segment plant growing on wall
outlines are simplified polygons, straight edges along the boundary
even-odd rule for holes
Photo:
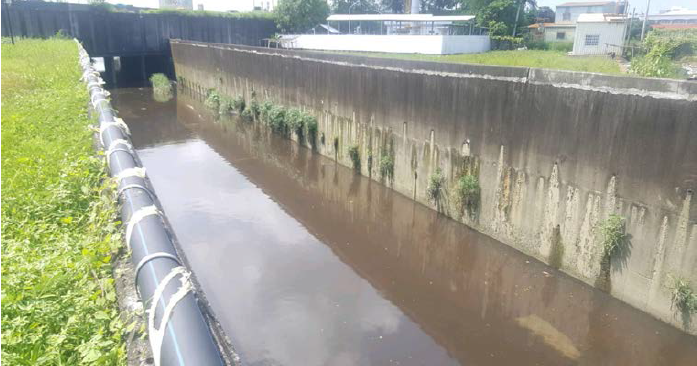
[[[254,119],[258,119],[260,117],[261,109],[260,105],[257,100],[253,97],[249,105],[249,109]]]
[[[611,214],[600,226],[600,231],[603,239],[602,244],[603,252],[603,256],[608,258],[608,259],[621,252],[626,244],[626,235],[625,231],[624,218],[616,214]]]
[[[261,118],[264,122],[265,123],[270,124],[269,117],[270,119],[270,113],[273,108],[273,104],[271,101],[267,100],[263,102],[262,102],[259,109],[260,109],[260,114]]]
[[[385,179],[392,180],[394,175],[394,156],[389,151],[384,150],[381,155],[379,166],[379,170],[381,179]]]
[[[358,145],[352,145],[348,147],[348,153],[350,160],[351,158],[353,168],[354,170],[359,172],[361,168],[361,161],[359,149]]]
[[[307,130],[307,134],[310,143],[313,149],[316,148],[317,142],[318,123],[317,118],[309,114],[305,114],[304,119],[304,124]]]
[[[207,95],[206,99],[204,103],[207,107],[216,111],[220,110],[219,109],[221,97],[218,92],[214,89],[209,89]]]
[[[243,120],[248,121],[252,121],[254,117],[252,112],[249,108],[245,108],[240,115]]]
[[[290,130],[295,133],[298,138],[298,140],[302,140],[304,127],[304,114],[300,109],[296,108],[292,108],[287,111],[286,118]]]
[[[442,201],[444,197],[445,191],[445,179],[440,168],[437,168],[433,174],[429,177],[429,181],[427,186],[426,193],[428,200],[435,204],[439,212],[442,205]]]
[[[238,96],[232,100],[232,104],[235,110],[240,114],[245,110],[246,104],[244,97],[241,95]]]
[[[478,179],[475,175],[463,174],[457,179],[455,190],[455,200],[459,209],[459,214],[464,212],[472,216],[475,214],[479,206],[480,194],[480,187]]]
[[[682,278],[675,278],[673,284],[672,301],[674,306],[683,313],[689,315],[697,312],[697,294],[692,289],[689,282]]]
[[[231,99],[223,97],[220,97],[219,102],[219,106],[218,111],[220,115],[230,115],[233,113],[234,109],[233,101]]]
[[[286,117],[286,110],[281,106],[273,106],[269,112],[268,122],[271,127],[273,132],[284,136],[288,136],[288,127]]]

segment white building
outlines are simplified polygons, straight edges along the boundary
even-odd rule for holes
[[[679,7],[674,7],[669,10],[653,15],[649,15],[648,20],[652,27],[659,29],[663,28],[668,29],[682,29],[697,28],[697,10],[690,10]]]
[[[436,16],[429,14],[334,14],[327,19],[329,25],[343,34],[305,34],[283,35],[279,43],[286,48],[316,50],[429,54],[448,54],[478,53],[490,51],[490,37],[473,26],[474,16],[465,15],[451,16]]]
[[[556,10],[555,23],[567,22],[572,23],[576,23],[581,14],[598,13],[606,13],[621,14],[625,12],[625,5],[623,2],[607,1],[602,1],[598,2],[569,2],[557,5]]]
[[[622,47],[625,36],[627,18],[623,16],[604,14],[581,14],[577,19],[577,24],[573,49],[573,55],[606,55],[612,53],[622,55]]]
[[[613,1],[603,1],[599,2],[568,2],[556,6],[555,23],[539,23],[528,26],[532,35],[538,39],[547,42],[573,42],[575,38],[576,26],[577,20],[581,14],[600,13],[609,13],[620,14],[625,11],[626,3],[621,1],[617,2]]]

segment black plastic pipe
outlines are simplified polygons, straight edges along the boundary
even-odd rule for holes
[[[118,198],[121,204],[121,215],[125,233],[125,240],[131,251],[131,259],[135,267],[135,277],[136,287],[143,302],[148,323],[148,334],[153,353],[155,365],[224,365],[219,346],[200,307],[189,272],[176,252],[173,240],[166,227],[165,220],[154,193],[151,189],[137,155],[131,143],[128,128],[116,115],[107,98],[109,94],[102,87],[103,82],[92,66],[90,57],[78,41],[80,62],[92,105],[99,122],[99,140],[104,150],[110,173],[118,182]]]

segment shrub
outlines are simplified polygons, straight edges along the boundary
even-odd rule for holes
[[[252,111],[248,108],[246,109],[244,109],[240,115],[242,119],[246,120],[247,121],[252,121],[254,117]]]
[[[252,115],[255,119],[259,118],[261,110],[261,109],[260,105],[257,100],[253,97],[250,103],[249,108],[250,111]]]
[[[151,75],[149,79],[153,88],[154,99],[159,102],[165,102],[169,100],[173,97],[172,83],[164,74],[160,73],[156,73]]]
[[[221,97],[218,92],[214,89],[209,89],[207,95],[206,99],[204,103],[208,108],[218,111],[219,109]]]
[[[219,102],[219,107],[218,111],[220,115],[230,115],[233,113],[234,109],[233,101],[231,99],[223,97],[220,97]]]
[[[269,112],[268,117],[268,122],[271,127],[273,132],[286,136],[288,133],[288,128],[286,118],[286,110],[281,106],[273,106]]]
[[[626,238],[624,220],[621,216],[612,213],[600,226],[600,231],[603,238],[602,246],[603,248],[603,255],[609,258],[610,257],[624,249],[623,247]]]
[[[381,155],[379,167],[380,175],[382,179],[387,179],[392,180],[394,175],[394,156],[387,151],[383,151]]]
[[[265,123],[270,123],[269,119],[270,117],[270,113],[274,106],[272,102],[271,102],[267,100],[263,102],[262,102],[259,108],[260,110],[260,115],[262,119]]]
[[[563,52],[571,52],[573,49],[573,42],[554,42],[548,45],[551,50]]]
[[[531,40],[527,42],[526,42],[525,46],[529,49],[538,50],[545,50],[549,49],[549,44],[546,42],[542,40]]]
[[[302,138],[303,134],[304,120],[304,116],[303,112],[299,109],[296,108],[292,108],[287,111],[286,116],[287,123],[290,130],[296,134],[299,139]]]
[[[232,100],[232,104],[235,110],[240,114],[245,110],[246,104],[245,100],[243,96],[240,95],[238,96]]]
[[[457,181],[455,190],[456,196],[456,200],[461,213],[466,211],[472,214],[476,211],[479,205],[480,193],[480,185],[477,177],[473,175],[461,175]]]
[[[318,123],[317,118],[309,114],[306,114],[304,118],[304,124],[306,127],[309,140],[312,147],[316,148],[317,141]]]
[[[681,30],[680,32],[668,30],[652,30],[644,40],[643,45],[647,51],[646,56],[633,58],[630,67],[631,72],[642,76],[659,77],[676,77],[679,73],[679,68],[673,61],[678,59],[683,56],[694,54],[697,49],[697,30]]]
[[[439,207],[443,196],[445,179],[440,168],[437,168],[435,172],[429,177],[429,180],[426,193],[428,199]]]
[[[672,297],[672,301],[676,308],[682,312],[687,314],[691,314],[697,312],[697,295],[692,289],[689,282],[682,278],[678,278],[674,280]]]
[[[168,92],[171,91],[171,81],[164,74],[160,73],[156,73],[151,75],[149,79],[153,88],[157,90],[166,91]]]
[[[523,37],[501,36],[491,36],[491,46],[492,50],[513,50],[523,46]]]
[[[360,156],[359,147],[356,145],[352,145],[348,147],[348,153],[350,160],[351,158],[353,169],[356,171],[360,171],[361,167],[361,160]]]

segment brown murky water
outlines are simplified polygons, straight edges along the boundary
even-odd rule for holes
[[[199,101],[184,95],[165,103],[154,102],[149,89],[123,89],[112,92],[116,107],[133,132],[133,139],[175,231],[208,298],[245,364],[254,365],[673,365],[697,365],[697,340],[498,242],[440,216],[433,211],[286,140],[276,138],[254,124],[212,118]]]

